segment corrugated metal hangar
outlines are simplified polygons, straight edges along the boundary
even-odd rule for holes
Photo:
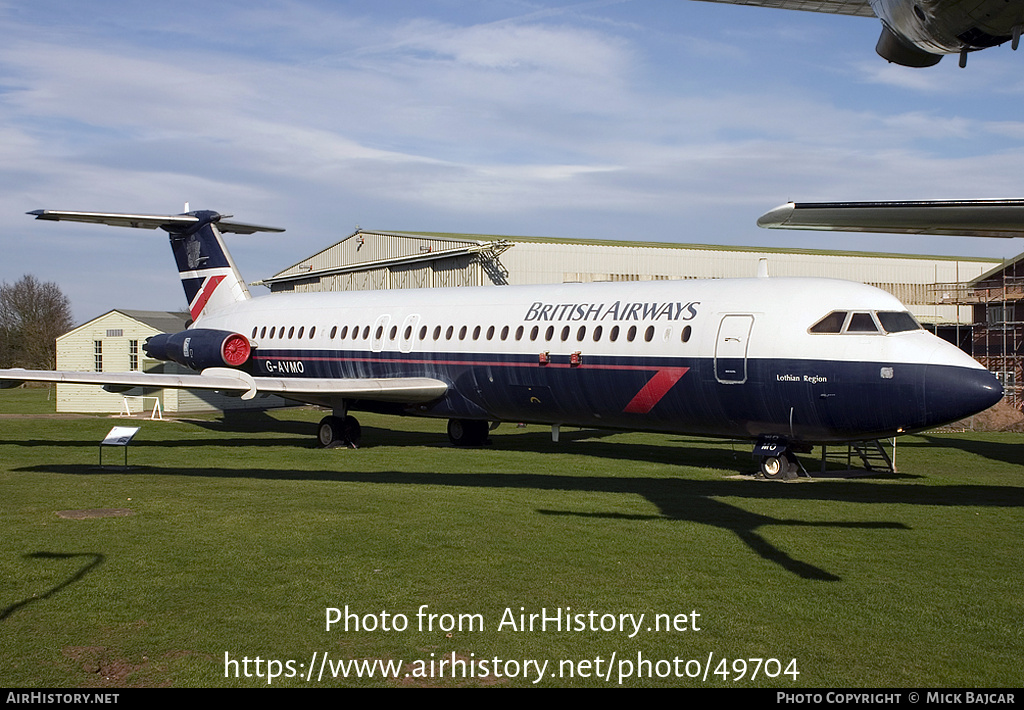
[[[550,238],[357,230],[352,235],[260,282],[274,292],[323,291],[514,284],[755,277],[760,258],[767,258],[770,276],[804,276],[837,278],[875,285],[897,296],[922,322],[951,324],[971,322],[970,308],[941,302],[934,294],[933,284],[969,281],[1002,263],[996,259],[888,254],[832,250],[776,249],[630,241],[567,240]]]

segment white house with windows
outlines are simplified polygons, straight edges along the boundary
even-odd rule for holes
[[[146,357],[142,347],[147,337],[161,333],[174,333],[184,330],[189,319],[189,313],[117,309],[110,311],[58,337],[56,343],[56,365],[58,370],[97,372],[126,372],[135,371],[175,373],[189,371],[175,363],[155,360]],[[289,404],[277,396],[259,396],[251,402],[210,392],[195,392],[174,389],[146,388],[132,391],[133,395],[141,393],[146,399],[130,397],[127,403],[131,412],[152,411],[155,397],[159,399],[161,410],[166,414],[210,412],[221,410],[258,409]],[[116,413],[125,411],[125,394],[106,391],[96,385],[58,384],[56,388],[56,412]]]

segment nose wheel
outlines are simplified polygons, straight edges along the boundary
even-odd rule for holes
[[[776,455],[762,457],[760,461],[760,472],[766,479],[775,480],[789,480],[797,477],[798,473],[798,463],[795,456],[792,452],[785,450]]]
[[[357,419],[350,415],[344,417],[326,416],[321,420],[318,430],[318,442],[324,448],[344,447],[349,448],[358,448],[361,437],[361,428]]]

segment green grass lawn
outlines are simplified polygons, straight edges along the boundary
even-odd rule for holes
[[[271,685],[531,686],[546,661],[540,685],[614,686],[622,685],[824,687],[1020,686],[1023,653],[1024,586],[1020,566],[1024,510],[1024,437],[1018,434],[931,434],[901,439],[898,476],[777,483],[736,477],[754,471],[748,445],[676,436],[565,431],[557,445],[541,427],[500,426],[488,447],[461,451],[447,445],[443,421],[362,415],[364,449],[315,449],[313,435],[319,412],[296,408],[227,421],[145,422],[129,452],[130,470],[97,467],[97,442],[119,419],[0,418],[0,529],[4,543],[0,557],[0,662],[4,686],[266,686],[268,668],[281,673]],[[331,678],[317,679],[324,654],[331,661],[401,662],[397,678]],[[0,413],[45,411],[46,390],[0,391]],[[518,629],[505,621],[543,612],[577,615],[580,628]],[[130,509],[131,516],[62,519],[57,510]],[[326,629],[326,610],[347,608],[355,616]],[[655,614],[676,621],[673,630],[655,630]],[[470,661],[501,674],[470,677]],[[425,604],[435,628],[421,628],[417,613]],[[119,465],[124,455],[108,450],[104,460]],[[639,633],[630,623],[644,613]],[[460,677],[451,678],[453,653]]]

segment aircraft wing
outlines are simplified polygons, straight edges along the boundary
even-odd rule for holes
[[[758,225],[766,228],[891,233],[1011,238],[1024,236],[1024,200],[1012,199],[986,200],[879,202],[788,203],[767,212],[758,219]]]
[[[26,213],[35,216],[37,220],[56,221],[72,221],[134,228],[151,229],[166,227],[183,227],[199,223],[199,218],[191,214],[167,215],[153,215],[45,210],[40,209]],[[283,232],[285,229],[229,221],[230,215],[221,215],[216,224],[219,231],[243,234],[251,234],[257,232]]]
[[[745,5],[826,13],[866,17],[876,17],[868,0],[707,0],[727,4]]]
[[[199,374],[154,374],[137,372],[107,373],[13,369],[0,370],[0,389],[16,387],[25,381],[101,385],[113,391],[144,387],[214,390],[235,394],[249,400],[259,393],[274,394],[301,399],[305,395],[335,397],[404,403],[428,402],[444,395],[449,387],[442,381],[430,378],[380,378],[350,379],[253,377],[244,372],[227,368],[210,368]]]

